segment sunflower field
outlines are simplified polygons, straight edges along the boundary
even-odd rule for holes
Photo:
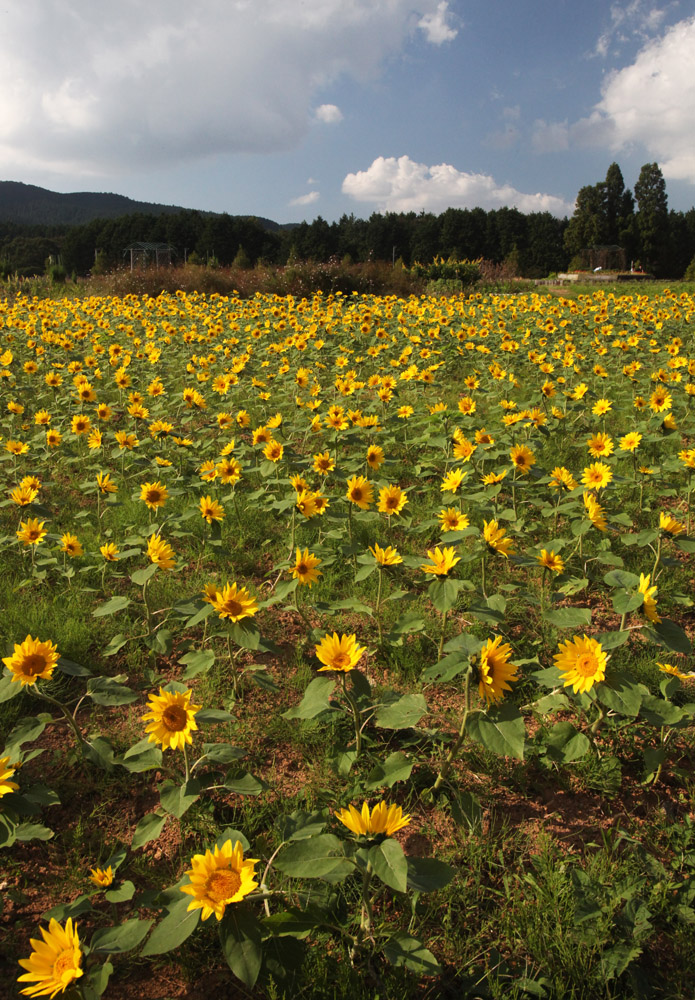
[[[417,997],[676,998],[692,996],[695,911],[695,510],[695,296],[667,288],[650,294],[461,294],[450,297],[164,295],[0,300],[0,634],[3,669],[0,679],[0,995],[81,998],[413,998]]]

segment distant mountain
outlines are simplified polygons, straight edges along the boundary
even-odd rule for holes
[[[95,219],[108,219],[137,214],[156,215],[181,213],[189,210],[182,207],[137,201],[119,194],[86,192],[58,193],[36,186],[13,181],[0,181],[0,221],[33,226],[75,226],[85,224]],[[276,231],[284,227],[270,220],[256,217],[260,225],[267,230]],[[200,212],[206,216],[221,213]]]

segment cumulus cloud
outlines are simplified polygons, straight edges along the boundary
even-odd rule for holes
[[[541,153],[565,151],[569,148],[569,126],[567,120],[563,122],[553,122],[549,123],[542,119],[537,119],[534,123],[531,136],[532,147],[534,152]]]
[[[548,211],[557,216],[572,214],[573,205],[557,197],[543,193],[525,194],[508,185],[498,183],[489,175],[462,172],[448,164],[429,166],[414,161],[405,155],[400,157],[377,157],[366,170],[348,174],[342,183],[342,191],[358,201],[372,203],[378,210],[399,212],[418,211],[442,212],[449,207],[460,208],[481,207],[488,210],[504,207],[515,207],[524,212]]]
[[[400,50],[414,36],[437,45],[453,36],[447,25],[448,4],[432,0],[249,0],[152,0],[123,0],[107,6],[90,0],[22,0],[3,9],[0,36],[0,169],[7,173],[23,167],[90,173],[124,171],[198,159],[220,153],[280,151],[294,147],[311,124],[314,99],[322,88],[346,75],[363,82],[376,74],[387,58]]]
[[[424,33],[428,41],[434,44],[440,45],[455,38],[458,33],[457,29],[452,28],[449,23],[448,0],[442,0],[438,3],[435,11],[423,15],[418,22],[418,26]]]
[[[675,24],[660,38],[648,42],[638,54],[633,63],[611,74],[602,88],[602,98],[588,118],[581,120],[570,127],[570,141],[579,144],[607,145],[614,151],[640,143],[659,164],[666,177],[695,183],[695,150],[692,139],[695,129],[695,74],[693,70],[693,55],[695,51],[695,16]]]
[[[315,109],[315,118],[319,121],[326,124],[333,124],[342,121],[343,115],[339,107],[333,104],[323,104]]]
[[[313,190],[305,194],[297,197],[289,201],[289,206],[306,206],[314,203],[319,199],[320,195],[318,191]]]

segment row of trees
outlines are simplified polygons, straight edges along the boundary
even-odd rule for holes
[[[126,247],[135,241],[160,242],[175,246],[180,261],[191,258],[204,264],[252,267],[258,262],[280,266],[297,259],[321,261],[347,257],[356,262],[371,260],[402,261],[407,267],[417,261],[428,262],[435,257],[480,258],[508,265],[509,272],[534,279],[580,264],[582,251],[595,246],[615,245],[624,248],[627,263],[638,261],[657,276],[680,278],[695,255],[695,208],[685,212],[669,212],[664,179],[656,163],[643,166],[634,193],[626,189],[619,165],[612,163],[604,181],[580,189],[572,219],[558,219],[546,212],[526,214],[512,208],[494,210],[449,208],[438,216],[430,213],[374,213],[367,221],[350,214],[331,224],[319,217],[311,223],[281,226],[247,217],[184,211],[167,215],[136,214],[69,227],[26,227],[0,223],[0,272],[41,273],[47,257],[59,257],[66,271],[84,275],[96,268],[119,268],[127,263]]]

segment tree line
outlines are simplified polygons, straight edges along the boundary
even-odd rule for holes
[[[664,178],[657,164],[645,164],[633,191],[626,189],[619,165],[612,163],[604,181],[580,189],[572,219],[559,219],[546,212],[524,214],[513,207],[493,210],[450,208],[441,213],[374,213],[366,220],[347,214],[331,224],[319,216],[312,223],[274,227],[267,220],[186,210],[167,215],[131,214],[116,218],[95,220],[83,225],[44,227],[0,222],[0,273],[41,274],[48,258],[59,261],[67,272],[84,275],[94,271],[129,266],[128,245],[139,241],[167,243],[175,248],[178,264],[186,260],[213,266],[252,267],[258,263],[282,266],[294,260],[326,261],[332,259],[399,261],[407,266],[439,256],[487,260],[508,266],[510,272],[526,278],[539,278],[574,267],[587,266],[582,252],[594,246],[621,246],[627,263],[637,263],[658,277],[681,278],[695,255],[695,207],[685,212],[669,211]]]

